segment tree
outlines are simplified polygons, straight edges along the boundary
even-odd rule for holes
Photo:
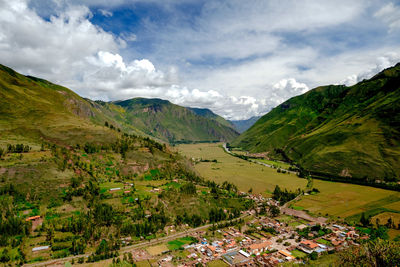
[[[276,217],[280,215],[280,210],[277,206],[273,205],[272,205],[269,210],[271,214],[272,217]]]
[[[360,219],[360,222],[364,227],[370,225],[370,219],[365,217],[365,213],[363,212]]]
[[[394,223],[392,217],[389,217],[387,222],[386,225],[387,228],[394,228]]]
[[[312,260],[317,260],[318,258],[318,253],[314,251],[310,254],[309,253],[309,258]]]
[[[398,242],[392,241],[383,240],[379,238],[375,240],[365,243],[358,247],[353,247],[347,250],[342,251],[339,255],[339,265],[348,266],[364,266],[368,267],[377,266],[399,266],[400,260],[400,246]]]

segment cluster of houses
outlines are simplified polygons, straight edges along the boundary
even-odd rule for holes
[[[220,260],[232,266],[274,266],[286,262],[295,262],[300,263],[311,253],[317,254],[334,252],[350,246],[358,245],[357,241],[360,237],[353,227],[343,226],[335,224],[331,225],[329,224],[323,225],[326,229],[330,229],[329,234],[312,238],[312,232],[309,238],[304,238],[295,230],[313,226],[313,223],[291,227],[286,224],[270,218],[264,217],[265,218],[256,219],[246,224],[252,226],[257,225],[258,232],[254,233],[243,233],[232,227],[217,231],[219,238],[205,238],[205,232],[198,232],[192,235],[197,238],[199,242],[184,247],[188,256],[178,262],[182,266],[194,266],[199,263],[205,265],[211,261]],[[159,262],[159,266],[169,266],[173,258],[170,254],[161,258]],[[276,234],[269,234],[262,231],[263,227],[273,228]]]

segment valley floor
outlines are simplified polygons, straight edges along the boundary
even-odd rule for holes
[[[225,181],[228,181],[238,186],[239,190],[246,191],[252,189],[253,193],[259,193],[265,196],[270,196],[276,185],[289,190],[304,189],[308,180],[297,177],[295,174],[282,173],[278,173],[276,169],[270,168],[235,157],[225,152],[221,144],[190,144],[178,146],[178,150],[195,162],[195,168],[202,177],[221,183]],[[313,187],[318,189],[320,193],[312,195],[307,195],[303,196],[292,205],[296,209],[306,211],[314,215],[331,217],[335,219],[346,219],[348,222],[353,220],[358,222],[360,217],[363,212],[368,216],[376,216],[381,214],[386,220],[381,220],[381,223],[386,223],[388,215],[385,218],[384,214],[390,213],[395,222],[400,222],[400,192],[359,185],[318,180],[313,180]]]

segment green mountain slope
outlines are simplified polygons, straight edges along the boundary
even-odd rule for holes
[[[216,114],[209,109],[205,108],[193,108],[189,107],[189,109],[193,111],[196,114],[203,117],[211,119],[216,121],[222,125],[232,128],[236,130],[235,126],[229,121],[224,119],[224,118]]]
[[[112,142],[117,138],[118,134],[108,128],[103,126],[106,121],[111,119],[89,101],[82,98],[70,90],[66,88],[35,77],[24,76],[7,67],[0,65],[0,133],[3,139],[23,138],[35,140],[39,138],[58,143],[71,144],[94,141]]]
[[[215,119],[211,119],[203,116],[198,115],[190,109],[173,104],[168,101],[159,99],[153,99],[135,98],[129,100],[112,102],[114,105],[122,107],[125,111],[125,122],[133,125],[140,130],[149,135],[173,143],[201,141],[228,141],[238,136],[238,133],[232,128],[222,124]]]
[[[231,120],[228,122],[232,123],[235,128],[236,129],[240,132],[238,133],[242,133],[248,129],[257,122],[258,119],[262,117],[260,116],[254,116],[246,120]]]
[[[227,141],[237,137],[238,133],[230,127],[228,122],[214,114],[216,117],[199,116],[189,109],[172,104],[167,101],[156,99],[136,99],[124,101],[112,102],[93,101],[83,98],[66,88],[35,77],[24,76],[7,67],[0,65],[0,133],[3,139],[24,138],[36,139],[40,138],[53,142],[68,144],[99,141],[105,143],[113,142],[121,134],[104,126],[106,122],[114,128],[122,130],[127,133],[148,137],[151,136],[164,141],[174,142],[179,141]]]
[[[304,94],[290,99],[277,107],[257,121],[252,127],[236,139],[232,145],[254,152],[272,152],[281,151],[290,159],[295,161],[306,170],[365,181],[383,180],[390,181],[397,180],[400,175],[400,63],[394,67],[387,69],[368,80],[363,81],[351,87],[341,86],[325,86],[316,88]]]

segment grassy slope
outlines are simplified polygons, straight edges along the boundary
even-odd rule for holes
[[[68,89],[37,78],[23,76],[4,66],[0,65],[0,133],[3,140],[15,140],[17,142],[20,138],[32,140],[44,139],[50,141],[59,143],[70,144],[80,143],[87,141],[113,142],[117,136],[116,132],[102,126],[108,118],[87,101]]]
[[[224,141],[231,140],[237,136],[237,132],[224,123],[228,123],[221,117],[213,119],[196,115],[189,109],[172,104],[167,101],[138,99],[117,102],[117,104],[91,100],[82,98],[70,90],[66,88],[35,77],[24,76],[7,67],[0,65],[0,132],[4,140],[36,140],[40,138],[57,143],[72,144],[81,143],[87,141],[108,143],[116,140],[118,133],[103,126],[106,121],[110,124],[127,132],[142,136],[152,136],[165,141],[185,140],[194,141],[214,141],[219,140]],[[145,107],[150,112],[142,112]]]
[[[371,178],[400,177],[400,141],[399,137],[400,125],[400,65],[397,66],[386,70],[371,79],[350,87],[340,86],[329,86],[319,87],[308,92],[303,95],[292,98],[280,105],[264,116],[254,125],[234,141],[233,145],[252,151],[272,151],[276,148],[282,148],[290,158],[296,161],[306,169],[336,175],[343,175],[347,172],[354,178],[362,178],[366,176]]]
[[[246,120],[230,120],[229,122],[233,124],[235,128],[236,129],[241,133],[242,133],[248,129],[257,122],[257,120],[261,117],[259,116],[254,116]]]
[[[222,125],[235,129],[235,127],[230,121],[226,120],[222,117],[214,113],[210,110],[205,108],[188,108],[191,110],[196,114],[200,116],[208,118],[216,121]]]
[[[197,115],[189,109],[173,104],[168,101],[159,99],[152,99],[137,98],[129,100],[113,102],[117,106],[124,107],[126,122],[133,125],[145,133],[160,139],[171,142],[182,141],[230,141],[238,135],[236,131],[229,127],[224,125],[213,119],[209,119],[205,117]]]

